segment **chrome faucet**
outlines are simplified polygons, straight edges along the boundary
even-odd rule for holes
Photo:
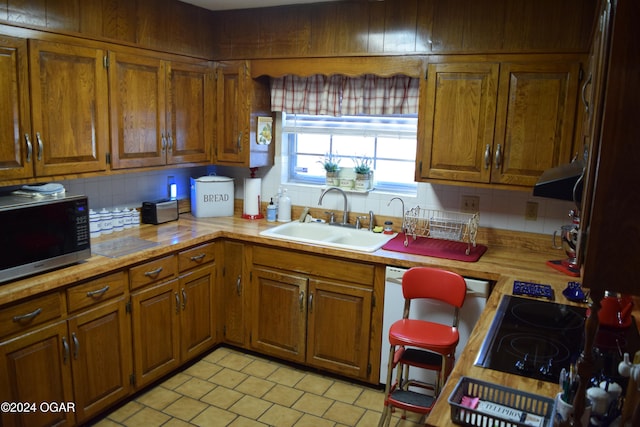
[[[387,206],[390,206],[392,201],[394,200],[398,200],[401,202],[402,206],[402,230],[400,231],[405,232],[406,230],[406,215],[404,201],[399,197],[394,197],[389,200]]]
[[[343,215],[342,221],[341,225],[347,225],[348,223],[347,199],[347,196],[345,192],[341,188],[335,187],[331,187],[324,189],[320,196],[318,201],[318,205],[322,207],[322,200],[326,193],[333,190],[340,192],[342,195],[344,200]]]

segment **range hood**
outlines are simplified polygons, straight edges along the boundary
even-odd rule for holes
[[[580,203],[582,194],[582,178],[585,165],[583,161],[576,160],[570,163],[546,170],[540,177],[534,187],[532,195],[536,196],[564,200]],[[575,188],[575,201],[574,198],[574,186]]]

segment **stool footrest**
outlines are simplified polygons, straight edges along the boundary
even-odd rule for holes
[[[393,406],[400,406],[393,403],[398,403],[415,407],[423,408],[425,410],[430,410],[433,406],[436,400],[435,397],[412,391],[397,389],[390,394],[389,400]]]
[[[439,354],[415,348],[407,348],[403,353],[400,360],[411,365],[426,365],[441,366],[443,356],[439,355]]]

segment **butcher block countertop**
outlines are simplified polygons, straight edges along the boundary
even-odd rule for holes
[[[544,263],[549,259],[562,257],[563,251],[547,252],[490,244],[487,251],[478,262],[469,263],[382,250],[370,253],[359,252],[280,240],[260,236],[259,232],[282,223],[270,223],[265,220],[247,220],[237,217],[196,218],[189,214],[181,214],[179,220],[159,225],[142,224],[133,228],[92,239],[93,256],[80,264],[0,285],[0,306],[22,299],[67,286],[76,282],[140,263],[159,256],[220,238],[232,239],[255,244],[266,244],[271,246],[354,260],[376,264],[404,267],[423,265],[450,269],[464,276],[490,280],[496,282],[505,277],[516,277],[520,280],[549,282],[554,280],[565,287],[568,277],[551,269]],[[144,248],[127,255],[114,258],[95,254],[95,249],[111,242],[124,242],[123,251],[127,243],[141,240],[156,243],[156,245]]]
[[[67,286],[77,282],[131,266],[165,254],[221,238],[288,249],[382,265],[409,267],[420,265],[438,267],[455,271],[464,276],[490,280],[495,283],[485,311],[479,320],[436,405],[426,422],[436,426],[450,425],[450,411],[447,399],[461,375],[467,376],[551,397],[557,393],[558,385],[473,366],[473,363],[503,295],[511,293],[514,280],[528,281],[549,284],[554,287],[557,302],[568,303],[561,292],[573,278],[552,269],[545,264],[546,260],[562,258],[562,251],[551,252],[527,248],[526,242],[517,238],[505,239],[521,243],[517,245],[487,243],[488,250],[476,263],[462,262],[381,250],[370,253],[364,253],[285,241],[260,236],[258,232],[279,224],[258,220],[246,220],[238,217],[196,218],[188,214],[181,214],[179,220],[157,226],[146,224],[92,240],[92,248],[103,247],[114,239],[120,239],[124,242],[153,242],[152,246],[144,247],[129,254],[116,257],[94,255],[83,263],[0,286],[0,307],[13,302]]]

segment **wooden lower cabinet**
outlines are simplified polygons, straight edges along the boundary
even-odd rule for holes
[[[260,352],[366,381],[369,376],[373,307],[373,269],[369,265],[259,247],[254,247],[253,252],[253,266],[251,272],[251,348]],[[320,273],[330,277],[321,277]]]
[[[2,426],[38,426],[82,423],[128,395],[130,391],[131,357],[131,329],[126,309],[126,300],[124,296],[69,318],[19,336],[0,345],[1,362],[0,376],[4,379],[0,385],[1,401],[36,403],[35,411],[28,413],[2,413]],[[69,411],[41,410],[39,404],[53,403],[70,403]]]
[[[134,371],[136,388],[141,388],[178,367],[180,362],[180,317],[181,303],[178,285],[180,280],[174,279],[169,281],[147,287],[131,294],[134,359]]]
[[[261,352],[301,363],[305,363],[306,353],[308,278],[298,275],[261,267],[257,267],[252,270],[252,280],[253,302],[251,333],[251,347]]]
[[[182,275],[178,278],[143,288],[131,294],[133,331],[134,365],[135,384],[137,389],[145,386],[178,367],[182,363],[199,355],[216,344],[214,297],[215,264],[208,264]]]
[[[38,405],[42,402],[74,402],[72,385],[70,343],[68,337],[67,322],[62,320],[4,342],[0,346],[0,401],[20,403],[30,402],[35,403],[36,407],[29,407],[29,411],[0,412],[0,425],[33,427],[55,425],[72,425],[75,421],[74,411],[65,412],[41,411]]]
[[[243,243],[231,241],[225,241],[222,246],[224,255],[224,267],[222,271],[222,275],[220,293],[220,298],[223,303],[221,309],[221,322],[223,330],[223,337],[224,341],[230,344],[242,347],[247,346],[247,329],[245,323],[245,307],[246,303],[245,292],[245,283],[246,278],[244,272],[245,252],[245,248]]]
[[[216,341],[214,293],[215,268],[211,265],[204,266],[181,276],[179,281],[181,302],[180,326],[181,344],[181,361],[189,360],[215,345]]]
[[[129,318],[126,311],[127,299],[123,296],[110,302],[68,319],[70,355],[73,376],[76,417],[78,422],[86,420],[128,395],[131,389],[132,358],[131,345],[131,328]]]
[[[371,331],[372,289],[364,287],[327,280],[313,279],[310,282],[307,335],[307,363],[318,368],[322,368],[352,377],[364,379],[368,376],[370,335]]]

